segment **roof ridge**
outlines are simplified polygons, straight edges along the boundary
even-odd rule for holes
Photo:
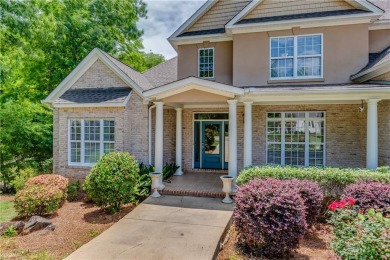
[[[165,61],[154,66],[142,72],[140,73],[142,74],[146,74],[144,73],[148,72],[153,69],[158,68],[158,67],[163,65],[166,64],[166,63],[178,58],[178,56],[176,56],[168,60],[165,60]]]

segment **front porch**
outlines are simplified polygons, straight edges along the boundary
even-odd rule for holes
[[[202,172],[189,172],[183,175],[177,176],[173,176],[169,182],[164,182],[165,189],[161,191],[161,194],[166,195],[173,195],[186,196],[201,197],[222,198],[226,196],[222,191],[222,182],[220,176],[224,175],[223,173],[213,172]]]

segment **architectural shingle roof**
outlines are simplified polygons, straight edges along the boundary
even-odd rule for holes
[[[221,28],[217,29],[203,30],[197,31],[185,32],[179,35],[178,37],[193,36],[207,35],[212,34],[220,34],[225,33],[225,28]]]
[[[177,70],[177,57],[175,57],[150,69],[144,72],[143,74],[146,78],[151,84],[154,88],[160,86],[176,81],[178,79]]]
[[[316,18],[343,15],[355,14],[364,13],[368,13],[368,11],[357,9],[353,9],[351,10],[343,10],[331,11],[323,12],[305,13],[301,14],[285,15],[279,16],[265,17],[249,19],[245,19],[238,22],[236,24],[260,23],[267,22],[282,21],[299,19]]]
[[[390,62],[390,46],[387,47],[387,48],[380,53],[372,54],[370,54],[370,60],[366,67],[365,67],[360,71],[354,75],[352,75],[352,77],[356,76],[360,74],[364,74],[366,72],[374,70],[378,67],[386,62]]]
[[[109,59],[123,72],[127,75],[141,88],[145,91],[150,89],[153,88],[152,84],[147,80],[143,74],[137,71],[120,61],[108,54],[102,51],[103,54]]]
[[[123,103],[131,92],[131,88],[114,88],[93,88],[71,89],[67,90],[60,98],[55,101],[56,104],[74,104],[91,103],[95,104],[100,103]]]

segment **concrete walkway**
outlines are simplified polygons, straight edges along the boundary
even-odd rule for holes
[[[232,216],[233,205],[222,204],[220,199],[214,198],[204,198],[177,196],[165,196],[158,199],[149,198],[122,219],[100,235],[71,254],[67,259],[77,259],[81,260],[96,259],[138,259],[142,260],[157,259],[184,259],[189,260],[193,259],[202,260],[214,259],[219,251],[219,245],[225,233]]]

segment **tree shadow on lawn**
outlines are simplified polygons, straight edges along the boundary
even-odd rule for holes
[[[94,224],[108,224],[116,222],[123,218],[123,217],[129,213],[135,208],[135,204],[127,204],[122,207],[121,211],[111,215],[107,213],[105,209],[98,209],[91,212],[86,213],[83,218],[86,222]],[[86,206],[90,207],[89,203],[85,205],[82,206]],[[92,206],[94,207],[93,203]]]

